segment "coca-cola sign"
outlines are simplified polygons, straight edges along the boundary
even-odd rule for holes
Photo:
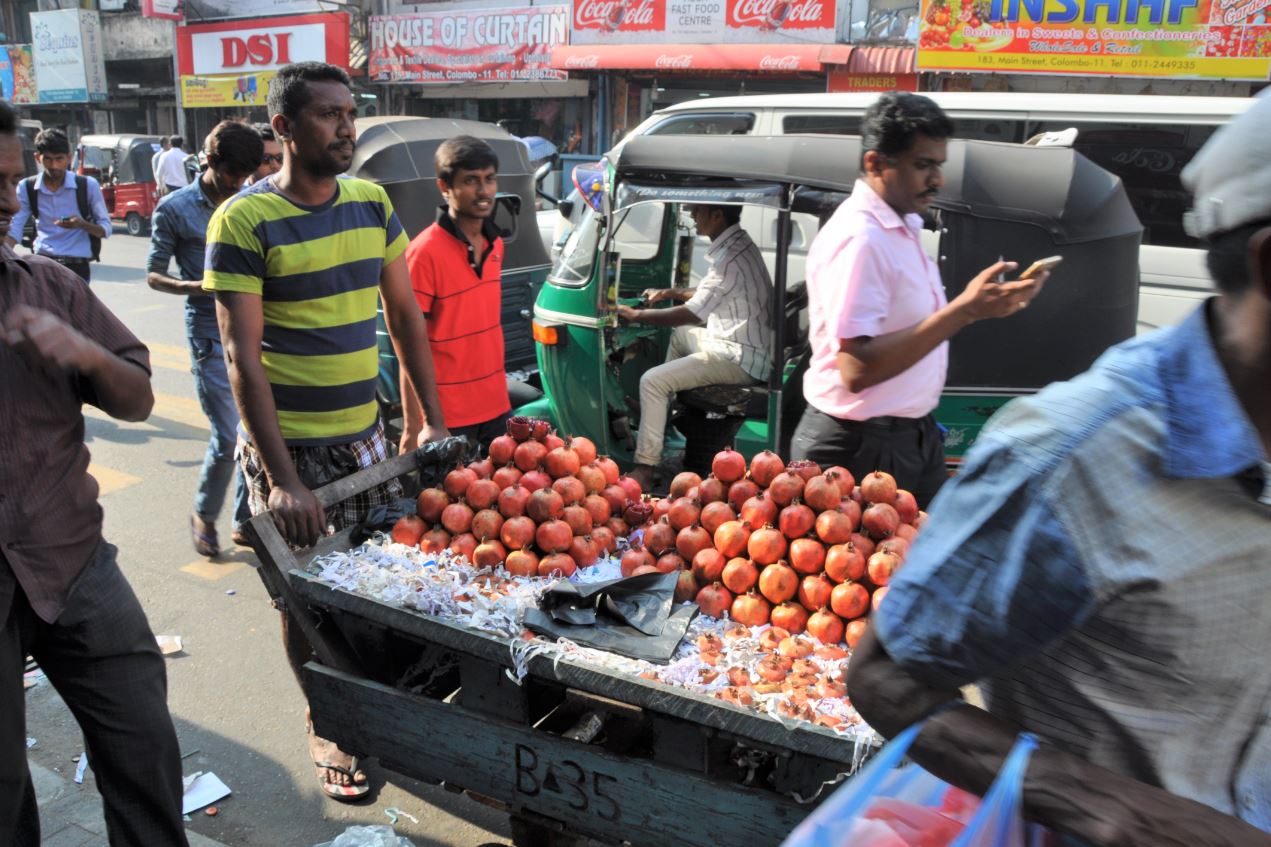
[[[599,57],[596,53],[579,56],[569,56],[565,61],[563,66],[567,69],[595,69],[599,67]]]
[[[755,28],[766,30],[833,29],[835,22],[835,11],[834,0],[727,0],[727,26],[734,28]]]
[[[606,32],[664,32],[666,28],[666,0],[574,0],[574,31],[589,30],[600,30]]]
[[[758,69],[765,71],[796,71],[801,69],[801,60],[799,56],[795,55],[775,56],[772,55],[762,56],[758,63]]]
[[[693,56],[690,54],[668,55],[663,54],[657,57],[654,63],[656,69],[688,69],[693,67]]]

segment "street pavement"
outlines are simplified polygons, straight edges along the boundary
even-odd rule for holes
[[[254,569],[254,555],[229,543],[228,504],[218,525],[222,546],[231,550],[212,562],[198,556],[191,545],[187,523],[209,430],[195,395],[184,337],[183,298],[151,291],[143,280],[148,239],[131,237],[118,228],[102,245],[102,263],[93,265],[93,291],[150,347],[156,403],[150,420],[136,425],[115,421],[85,406],[87,439],[105,513],[105,537],[120,548],[119,563],[140,599],[156,634],[181,636],[184,651],[168,660],[169,703],[184,754],[184,773],[212,771],[234,791],[213,817],[197,811],[187,825],[194,847],[308,847],[331,840],[351,825],[388,824],[385,809],[396,808],[419,821],[400,816],[395,830],[421,847],[466,847],[509,840],[505,816],[461,796],[384,771],[372,760],[365,764],[372,783],[371,799],[349,806],[324,798],[308,760],[303,721],[303,698],[283,655],[276,613]],[[36,740],[28,755],[42,795],[44,845],[105,847],[91,767],[81,787],[71,781],[83,743],[74,719],[46,681],[27,691],[27,735]]]

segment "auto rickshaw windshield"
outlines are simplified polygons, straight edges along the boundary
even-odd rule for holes
[[[593,271],[600,232],[601,215],[588,208],[579,224],[571,231],[549,276],[549,282],[562,286],[573,287],[584,287],[590,279]]]

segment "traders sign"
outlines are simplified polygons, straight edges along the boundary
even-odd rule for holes
[[[476,9],[454,9],[422,14],[371,16],[368,72],[372,80],[383,82],[418,83],[535,81],[568,79],[568,73],[549,66],[552,47],[569,43],[569,7],[549,6]]]
[[[345,14],[336,13],[217,22],[177,27],[177,53],[183,108],[250,106],[264,102],[268,83],[278,68],[294,62],[313,61],[327,62],[347,69],[349,62],[349,20]]]
[[[75,9],[30,13],[32,32],[32,57],[40,103],[66,103],[103,101],[107,99],[107,91],[98,12]]]
[[[574,0],[572,43],[584,45],[603,44],[745,44],[776,43],[832,43],[835,39],[838,0]]]
[[[1186,78],[1267,79],[1271,64],[1271,26],[1266,19],[1271,0],[923,0],[917,65],[920,71],[993,71],[1015,73],[1080,74]]]

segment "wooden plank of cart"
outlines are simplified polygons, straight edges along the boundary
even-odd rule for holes
[[[316,658],[302,672],[316,731],[359,757],[376,757],[383,766],[404,775],[499,802],[512,814],[514,842],[520,847],[573,844],[587,837],[608,844],[717,846],[720,842],[777,845],[860,761],[855,741],[805,722],[783,722],[700,694],[619,673],[576,659],[542,655],[529,659],[527,676],[517,684],[510,641],[323,584],[303,569],[313,558],[352,546],[347,529],[305,551],[292,552],[267,513],[251,519],[248,528],[268,591],[290,609],[312,643]],[[419,451],[392,459],[315,491],[325,507],[440,458]]]

